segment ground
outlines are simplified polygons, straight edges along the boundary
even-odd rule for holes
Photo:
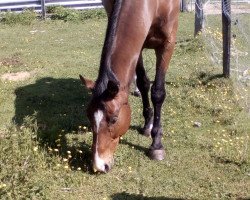
[[[90,168],[91,156],[90,149],[92,138],[85,111],[90,94],[81,84],[77,74],[81,74],[92,79],[96,79],[107,19],[93,19],[79,23],[56,21],[38,21],[29,26],[19,25],[12,26],[0,25],[1,42],[0,47],[0,76],[23,72],[30,73],[28,78],[16,81],[1,78],[0,85],[0,159],[0,199],[7,199],[110,199],[163,199],[246,199],[250,197],[250,186],[249,117],[245,105],[240,103],[246,98],[235,91],[234,79],[224,79],[221,75],[221,67],[211,63],[207,56],[202,37],[193,38],[193,27],[194,21],[192,13],[181,14],[177,45],[166,80],[167,97],[163,109],[163,126],[164,134],[163,143],[166,149],[167,155],[164,161],[158,162],[150,160],[147,156],[147,149],[151,143],[151,138],[146,138],[139,134],[140,128],[143,124],[141,99],[130,95],[130,101],[133,111],[131,127],[121,141],[115,156],[115,165],[109,174],[94,174]],[[143,53],[147,71],[151,80],[153,80],[155,59],[152,51],[147,50]]]

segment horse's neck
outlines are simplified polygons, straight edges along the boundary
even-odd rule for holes
[[[114,0],[102,0],[102,3],[106,11],[108,16],[110,16],[111,12],[112,12],[112,8],[114,3]]]
[[[109,62],[111,70],[113,71],[122,86],[126,86],[130,84],[132,77],[134,73],[138,58],[141,52],[143,44],[146,38],[148,31],[150,27],[150,22],[144,22],[146,21],[150,21],[150,17],[145,19],[145,12],[142,8],[138,9],[140,1],[136,1],[132,3],[128,1],[123,1],[120,7],[117,6],[113,9],[119,8],[119,10],[117,14],[117,18],[109,23],[117,23],[110,26],[115,29],[112,36],[108,35],[106,39],[111,39],[108,37],[112,37],[110,52],[106,54],[105,60]]]

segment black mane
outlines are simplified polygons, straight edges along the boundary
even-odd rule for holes
[[[106,90],[109,79],[110,80],[118,84],[119,84],[119,81],[118,81],[116,76],[111,69],[111,60],[110,60],[113,47],[114,43],[114,38],[116,33],[118,20],[119,20],[119,14],[121,9],[122,1],[124,0],[115,0],[112,12],[108,21],[108,23],[104,45],[102,51],[99,73],[98,77],[96,81],[96,85],[93,92],[93,95],[97,97],[101,95]]]

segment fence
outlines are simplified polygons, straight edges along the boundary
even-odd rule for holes
[[[181,6],[180,4],[181,11],[193,11],[195,10],[195,6],[196,0],[180,0],[180,2]],[[242,4],[250,4],[250,0],[231,0],[231,3],[232,5],[237,4],[237,5]],[[221,4],[222,0],[206,0],[202,2],[213,4]],[[213,8],[210,9],[213,10]],[[218,12],[217,14],[219,14]]]
[[[38,12],[42,12],[43,11],[45,7],[57,5],[76,9],[85,9],[98,8],[102,7],[102,5],[101,0],[0,0],[0,12],[11,11],[19,12],[23,10],[28,8],[33,9]]]

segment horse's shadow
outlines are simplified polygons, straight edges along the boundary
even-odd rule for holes
[[[124,192],[115,194],[114,195],[110,197],[114,200],[184,200],[183,198],[179,198],[163,197],[147,197],[142,195],[136,194],[131,194]]]
[[[38,80],[33,84],[21,87],[15,90],[16,99],[15,100],[15,115],[12,120],[19,126],[28,126],[34,120],[37,124],[37,136],[39,141],[42,146],[56,148],[58,147],[57,139],[60,139],[60,150],[59,152],[62,157],[66,156],[69,149],[72,153],[72,157],[69,161],[70,165],[75,169],[79,165],[84,165],[86,170],[88,170],[90,164],[91,154],[90,146],[84,141],[77,141],[78,145],[83,153],[79,155],[79,148],[77,148],[72,144],[68,145],[66,134],[69,133],[79,133],[79,126],[89,126],[89,123],[87,119],[85,110],[90,98],[90,93],[85,88],[81,86],[80,80],[70,78],[60,79],[55,79],[50,77],[46,77]],[[82,162],[77,164],[78,157],[82,159],[78,162]]]

